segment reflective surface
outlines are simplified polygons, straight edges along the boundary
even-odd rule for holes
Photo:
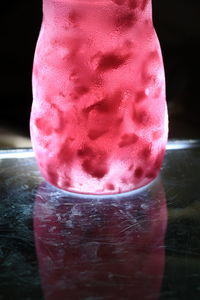
[[[127,300],[132,299],[200,299],[200,155],[200,143],[196,141],[168,142],[168,148],[160,177],[147,187],[132,193],[122,194],[118,196],[98,197],[75,195],[57,189],[44,182],[40,176],[31,150],[5,151],[0,151],[0,284],[0,299],[39,299],[90,300],[113,299]]]

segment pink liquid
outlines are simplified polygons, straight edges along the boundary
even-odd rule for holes
[[[168,134],[167,113],[165,95],[165,82],[162,58],[159,43],[152,23],[151,0],[106,0],[102,1],[76,0],[43,0],[43,9],[44,17],[36,49],[33,70],[33,102],[30,127],[33,146],[39,167],[45,179],[52,184],[62,189],[74,192],[100,194],[118,193],[132,190],[147,184],[158,175],[163,159]]]

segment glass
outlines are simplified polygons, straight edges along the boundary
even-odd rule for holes
[[[159,43],[152,22],[151,0],[106,0],[102,1],[76,0],[43,0],[43,21],[36,49],[33,70],[33,101],[30,126],[33,146],[41,173],[48,182],[62,189],[77,193],[98,194],[112,194],[126,192],[146,185],[158,175],[164,155],[168,131],[168,125],[165,95],[165,85],[163,65]]]
[[[200,300],[199,284],[200,280],[200,241],[199,237],[200,227],[200,211],[199,206],[200,182],[200,141],[177,141],[168,143],[165,158],[159,179],[139,190],[122,195],[99,196],[77,195],[60,190],[44,182],[39,173],[32,150],[14,150],[0,151],[0,296],[2,300],[14,299],[27,300],[44,300],[48,293],[47,288],[51,282],[50,292],[67,292],[61,289],[63,280],[68,280],[68,288],[77,293],[73,286],[80,285],[79,293],[85,293],[84,287],[91,288],[88,283],[96,282],[94,290],[89,294],[96,293],[97,299],[102,295],[103,289],[97,289],[97,280],[114,268],[112,261],[118,266],[121,259],[121,268],[115,272],[111,271],[107,287],[109,291],[109,283],[113,283],[113,296],[119,289],[120,285],[127,295],[135,292],[133,288],[137,280],[141,291],[153,291],[143,296],[145,300],[151,299],[170,300]],[[81,268],[80,264],[74,265],[72,259],[73,255],[79,263],[85,261]],[[155,255],[152,260],[153,267],[150,262],[151,249]],[[95,251],[100,243],[102,251]],[[72,275],[74,269],[78,277]],[[84,270],[88,272],[84,278]],[[102,285],[107,284],[102,280]],[[132,269],[134,273],[128,273]]]

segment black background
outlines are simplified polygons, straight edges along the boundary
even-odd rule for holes
[[[154,22],[161,44],[165,66],[167,87],[167,97],[170,119],[170,137],[193,138],[200,137],[199,102],[200,43],[200,0],[153,0]],[[9,0],[1,3],[1,65],[1,97],[0,126],[5,126],[16,129],[25,135],[29,136],[29,119],[32,99],[31,84],[31,77],[33,56],[42,18],[42,0]]]

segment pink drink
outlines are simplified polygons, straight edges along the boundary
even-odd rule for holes
[[[44,17],[36,49],[33,71],[33,102],[30,127],[33,146],[39,167],[46,180],[59,188],[73,192],[97,194],[109,194],[129,191],[145,185],[155,178],[158,174],[162,163],[167,139],[168,127],[167,111],[165,97],[165,82],[162,58],[159,43],[152,23],[151,0],[43,0],[43,11]]]

